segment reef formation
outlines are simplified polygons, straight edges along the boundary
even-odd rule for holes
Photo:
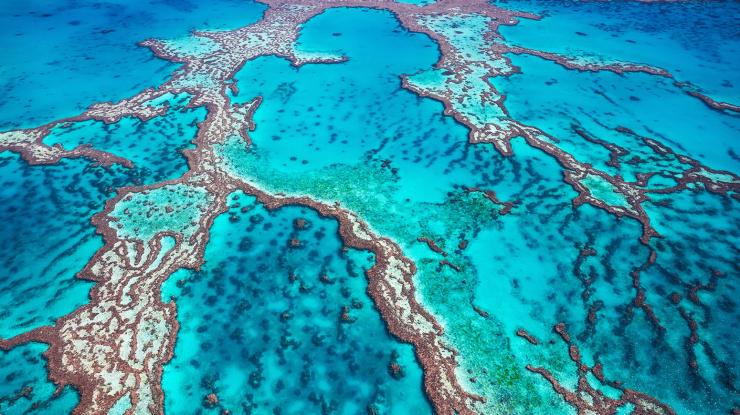
[[[293,65],[342,63],[349,57],[307,52],[296,46],[302,24],[333,7],[369,8],[390,11],[407,30],[428,35],[439,47],[440,59],[431,70],[400,77],[402,88],[444,104],[444,113],[467,127],[469,145],[492,144],[501,155],[516,157],[511,140],[521,137],[527,145],[555,159],[562,170],[562,181],[577,192],[572,208],[587,204],[616,216],[635,219],[643,229],[640,241],[650,250],[644,266],[632,272],[633,308],[644,313],[659,333],[664,329],[649,303],[639,273],[655,264],[657,254],[650,241],[660,237],[643,205],[654,196],[699,189],[740,200],[740,179],[732,172],[714,169],[675,151],[655,138],[645,137],[623,126],[613,131],[648,148],[639,156],[574,124],[573,129],[580,137],[609,151],[609,164],[617,173],[606,172],[562,149],[558,137],[510,117],[505,98],[490,80],[519,73],[509,55],[534,55],[572,70],[623,74],[637,72],[672,80],[676,87],[717,111],[738,112],[736,104],[715,101],[686,80],[681,80],[665,69],[632,63],[587,61],[574,57],[509,45],[498,32],[501,26],[516,25],[520,19],[540,19],[537,15],[509,10],[482,0],[443,0],[420,6],[383,0],[260,0],[269,7],[258,22],[233,31],[194,32],[187,42],[147,40],[140,43],[162,59],[181,64],[168,81],[122,101],[97,103],[78,116],[54,121],[39,127],[0,133],[0,149],[20,153],[29,164],[53,164],[62,159],[83,157],[104,166],[134,167],[132,160],[84,145],[69,150],[43,142],[53,128],[92,119],[109,125],[131,116],[147,122],[171,111],[167,97],[187,93],[188,108],[205,107],[208,111],[190,148],[183,150],[189,170],[178,178],[147,185],[123,187],[91,221],[106,243],[77,276],[95,282],[88,303],[54,323],[0,341],[4,351],[29,342],[46,342],[49,377],[59,388],[69,384],[80,392],[76,414],[106,413],[121,400],[130,401],[129,413],[163,413],[162,368],[172,358],[179,327],[175,303],[161,300],[161,284],[179,268],[200,269],[214,219],[229,209],[229,196],[238,190],[253,196],[269,210],[291,205],[305,206],[339,222],[339,233],[345,246],[373,252],[376,263],[367,271],[368,293],[393,336],[412,345],[424,372],[424,389],[437,414],[489,413],[490,399],[468,388],[472,382],[459,371],[461,355],[445,338],[445,322],[424,306],[416,291],[417,266],[394,240],[378,232],[375,225],[338,202],[275,191],[240,172],[223,150],[236,141],[245,148],[252,146],[253,115],[264,99],[256,95],[243,104],[233,103],[231,97],[240,94],[235,75],[246,63],[267,55],[285,58]],[[561,384],[547,368],[531,365],[525,369],[542,376],[563,399],[580,413],[609,414],[628,404],[640,414],[673,414],[673,410],[656,399],[605,379],[599,363],[589,366],[581,361],[579,350],[562,323],[554,327],[577,367],[578,379],[575,391]],[[508,215],[524,201],[500,199],[494,189],[465,188],[465,194],[482,194],[500,215]],[[417,241],[443,257],[438,266],[461,271],[447,252],[455,250],[427,235],[419,235]],[[617,390],[619,396],[609,398],[589,383],[588,373]],[[657,175],[673,177],[676,183],[670,187],[651,188],[650,179]],[[535,347],[541,341],[520,328],[516,334]],[[649,159],[660,159],[662,171],[645,170]],[[596,254],[588,247],[583,247],[579,261]],[[696,286],[688,297],[697,304],[696,291],[713,287]],[[693,327],[692,317],[679,305],[681,316]],[[691,349],[700,341],[692,335],[686,346]],[[598,306],[593,306],[588,318],[595,320]],[[460,240],[457,252],[467,248],[467,241]],[[476,307],[476,313],[486,319],[489,313]],[[677,305],[682,298],[675,292],[672,298]]]

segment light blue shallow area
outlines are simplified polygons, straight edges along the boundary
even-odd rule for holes
[[[385,160],[390,161],[388,169],[394,172],[387,184],[399,188],[388,208],[388,214],[396,215],[392,221],[372,224],[383,230],[391,229],[404,220],[406,198],[419,202],[441,203],[451,190],[465,184],[469,186],[490,185],[494,182],[486,169],[469,167],[488,164],[498,157],[490,146],[467,146],[467,130],[449,117],[444,117],[442,103],[417,96],[401,87],[400,76],[429,68],[439,57],[436,45],[427,36],[408,32],[387,12],[353,8],[330,9],[306,24],[297,42],[303,50],[339,53],[348,57],[348,61],[340,64],[311,64],[296,68],[281,58],[265,57],[248,62],[235,76],[239,87],[239,95],[232,98],[234,102],[245,103],[260,95],[264,99],[254,115],[256,129],[251,134],[253,155],[286,178],[305,178],[304,173],[314,173],[340,165],[364,168],[377,172]],[[505,197],[508,189],[499,188]],[[368,35],[372,33],[372,48]]]
[[[137,46],[137,42],[150,38],[173,38],[183,36],[195,29],[233,29],[253,22],[260,18],[265,7],[250,0],[221,0],[205,3],[187,0],[181,1],[157,0],[52,2],[35,0],[18,2],[10,1],[0,3],[0,35],[4,40],[0,64],[0,129],[4,130],[16,127],[31,127],[59,118],[76,115],[93,103],[101,101],[115,101],[130,96],[147,87],[159,85],[177,66],[155,58],[148,49]]]
[[[215,220],[205,255],[205,264],[199,272],[178,272],[167,281],[163,290],[163,299],[176,298],[180,326],[174,359],[165,366],[163,381],[166,412],[172,414],[220,413],[224,408],[236,413],[271,413],[290,414],[313,413],[351,414],[364,413],[431,413],[422,389],[422,374],[411,347],[400,343],[391,337],[367,295],[364,272],[374,262],[370,253],[343,250],[336,221],[318,217],[317,212],[297,207],[286,207],[273,212],[267,211],[251,197],[237,194],[230,201],[230,210]],[[389,367],[394,362],[400,365],[401,375],[394,378]],[[209,405],[205,398],[213,392],[218,397],[219,405]],[[293,239],[301,242],[297,247],[290,245]],[[297,220],[305,221],[303,225],[296,225]],[[346,306],[347,320],[342,318]]]
[[[436,1],[434,0],[396,0],[396,2],[401,3],[405,3],[412,4],[420,6],[424,6],[427,5],[432,4]]]
[[[698,100],[674,88],[671,82],[662,78],[640,73],[619,75],[606,71],[596,73],[574,71],[534,56],[512,56],[512,63],[522,68],[522,73],[506,78],[495,78],[493,82],[507,97],[506,104],[513,118],[535,126],[565,142],[562,147],[582,161],[597,159],[593,152],[605,152],[604,148],[586,143],[573,130],[572,125],[580,125],[595,136],[629,148],[627,138],[613,131],[617,126],[627,127],[644,136],[659,140],[676,151],[696,159],[713,168],[737,172],[740,168],[738,156],[740,152],[740,116],[713,110]],[[608,153],[603,159],[608,161]]]
[[[434,63],[438,55],[435,45],[423,35],[407,33],[388,12],[344,8],[329,10],[308,22],[297,42],[301,50],[347,55],[349,61],[338,64],[308,64],[297,69],[284,60],[271,56],[248,62],[235,76],[240,90],[234,102],[246,102],[260,95],[264,100],[253,117],[257,127],[253,135],[257,150],[269,154],[272,165],[287,173],[295,173],[325,167],[337,162],[351,163],[362,160],[368,150],[380,147],[394,135],[400,135],[407,122],[417,122],[417,96],[400,88],[400,74],[418,71]],[[441,106],[427,100],[425,116],[432,117]],[[302,146],[310,150],[297,152]]]
[[[539,1],[510,1],[498,2],[500,6],[533,12],[542,16],[542,20],[523,19],[518,25],[501,27],[500,32],[509,43],[534,49],[576,56],[596,57],[608,60],[647,64],[668,70],[680,81],[688,81],[700,87],[702,91],[720,101],[728,100],[735,103],[740,99],[740,73],[735,69],[740,59],[740,28],[737,21],[740,10],[740,3],[732,1],[717,1],[710,4],[698,2],[651,3],[631,2],[571,2]]]

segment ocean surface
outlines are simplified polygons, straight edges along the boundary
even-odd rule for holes
[[[470,144],[467,127],[452,118],[440,101],[403,89],[400,77],[433,69],[442,52],[433,37],[405,29],[392,12],[364,8],[333,8],[311,19],[301,28],[297,49],[346,56],[346,62],[297,66],[281,56],[263,56],[247,62],[233,75],[239,90],[227,92],[233,104],[245,104],[260,96],[249,147],[237,136],[214,148],[236,176],[272,193],[302,195],[351,210],[378,234],[393,239],[416,265],[416,298],[444,326],[444,342],[458,353],[456,376],[465,389],[486,398],[483,413],[576,414],[544,377],[527,369],[527,365],[546,367],[566,388],[576,389],[579,377],[567,345],[552,329],[563,322],[585,365],[602,364],[604,377],[657,399],[679,414],[728,414],[740,406],[737,375],[740,358],[738,291],[740,215],[737,193],[717,194],[695,184],[674,193],[651,193],[643,207],[659,237],[643,244],[641,222],[589,205],[573,206],[578,192],[564,181],[560,162],[518,137],[512,140],[513,156],[504,156],[489,144]],[[366,272],[376,260],[371,252],[345,248],[336,221],[304,206],[269,209],[252,196],[236,191],[211,226],[200,269],[177,269],[162,286],[161,301],[176,303],[179,328],[173,354],[162,370],[163,411],[168,414],[376,414],[433,414],[415,347],[392,336],[367,291]],[[640,137],[649,137],[713,169],[740,175],[740,112],[715,110],[674,83],[686,82],[717,102],[740,103],[740,3],[549,2],[509,0],[495,5],[543,15],[501,28],[497,42],[602,62],[631,62],[667,69],[675,80],[641,72],[579,71],[530,54],[505,54],[519,72],[486,80],[504,96],[509,117],[557,138],[561,150],[609,174],[634,182],[646,170],[663,172],[648,180],[647,189],[660,190],[676,185],[682,166],[671,154],[655,154]],[[190,105],[186,94],[165,96],[170,111],[147,121],[127,116],[116,122],[74,121],[54,126],[42,143],[70,150],[82,144],[130,159],[135,167],[103,167],[84,157],[31,166],[16,153],[0,152],[0,228],[5,247],[0,252],[0,340],[53,323],[88,302],[93,282],[75,278],[105,242],[90,221],[122,187],[151,185],[183,176],[190,169],[185,154],[192,149],[209,109]],[[0,131],[32,127],[78,114],[96,102],[121,100],[165,81],[181,65],[161,59],[136,43],[150,38],[179,39],[196,30],[231,30],[259,21],[268,6],[250,1],[68,1],[0,3],[0,34],[5,48],[0,59]],[[72,385],[58,389],[47,377],[46,345],[32,342],[0,353],[0,415],[70,413],[80,400]],[[626,204],[625,198],[597,178],[587,184],[593,194],[613,205]],[[610,161],[610,150],[580,132],[628,150],[617,167]],[[619,389],[588,374],[590,384],[606,396],[619,397]],[[513,203],[509,212],[477,190],[493,190],[500,201]],[[516,333],[521,328],[540,341],[536,347]],[[121,401],[108,413],[125,414],[129,403]],[[418,238],[436,241],[437,251]]]

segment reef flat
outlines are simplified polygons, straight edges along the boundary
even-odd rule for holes
[[[6,199],[13,200],[23,188],[40,187],[7,209],[3,234],[20,242],[1,256],[7,270],[0,349],[23,356],[24,377],[12,373],[0,395],[0,411],[11,413],[73,407],[78,414],[245,413],[438,413],[442,414],[551,413],[734,413],[737,409],[737,290],[740,106],[733,65],[739,61],[740,36],[729,20],[740,6],[635,2],[623,7],[599,1],[567,5],[545,2],[338,0],[263,0],[245,5],[246,25],[196,30],[185,36],[140,41],[170,72],[166,79],[118,101],[93,102],[86,110],[47,123],[0,132],[1,169],[8,172]],[[60,247],[53,239],[32,248],[30,221],[69,245]],[[716,17],[712,30],[695,24],[679,35],[676,21],[697,22]],[[30,292],[41,299],[39,308],[18,301]],[[558,42],[544,40],[532,31],[557,33]],[[41,352],[49,380],[37,376]],[[657,46],[669,55],[652,58]]]

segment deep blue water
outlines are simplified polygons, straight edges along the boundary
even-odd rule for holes
[[[150,184],[179,177],[186,172],[188,167],[182,151],[193,148],[192,142],[197,134],[197,124],[205,119],[206,112],[204,108],[190,109],[184,108],[190,97],[185,94],[175,97],[167,96],[162,99],[169,102],[170,110],[163,116],[148,122],[143,122],[136,118],[126,117],[114,124],[106,124],[100,121],[88,121],[62,124],[55,127],[44,140],[44,144],[51,145],[61,144],[65,149],[72,149],[79,145],[90,145],[96,149],[109,152],[130,160],[134,166],[129,173],[133,178],[133,184]]]
[[[0,337],[7,338],[40,326],[52,324],[57,319],[87,302],[87,294],[92,284],[76,279],[75,275],[103,244],[102,238],[96,234],[89,221],[92,215],[101,209],[106,199],[112,196],[111,189],[131,183],[131,177],[117,167],[111,170],[90,166],[87,160],[66,160],[54,166],[30,167],[16,155],[1,154],[0,159],[0,175],[2,182],[0,193],[0,233],[5,238],[4,249],[0,250],[0,303]],[[47,380],[45,361],[41,356],[46,346],[31,343],[0,355],[0,411],[5,414],[38,413],[70,413],[77,401],[77,394],[68,386],[59,397],[52,394],[56,387]],[[7,400],[28,386],[32,388],[30,395],[11,401]]]
[[[102,245],[102,238],[96,234],[89,221],[92,215],[102,209],[105,200],[112,196],[112,189],[131,182],[121,169],[107,170],[97,167],[91,167],[86,160],[66,160],[55,166],[29,167],[15,155],[3,154],[0,158],[0,175],[2,182],[0,193],[0,232],[6,239],[6,249],[0,251],[2,266],[0,282],[0,296],[3,304],[0,321],[0,336],[6,339],[29,329],[48,324],[86,302],[90,284],[73,277]]]
[[[1,2],[0,7],[0,36],[4,40],[3,53],[0,57],[0,129],[36,126],[59,118],[77,115],[93,103],[101,101],[116,101],[130,96],[147,87],[156,86],[165,80],[177,66],[155,58],[149,50],[139,47],[137,43],[149,38],[174,38],[185,36],[193,29],[211,30],[236,28],[253,22],[260,18],[264,7],[249,0],[219,0],[206,3],[187,0],[80,1],[53,2],[41,0],[18,2]]]
[[[17,348],[9,352],[0,354],[0,408],[6,414],[43,413],[56,414],[71,413],[78,401],[78,397],[75,391],[70,387],[65,387],[59,395],[55,395],[56,386],[47,379],[45,362],[41,355],[45,350],[47,346],[36,344],[29,344]]]

